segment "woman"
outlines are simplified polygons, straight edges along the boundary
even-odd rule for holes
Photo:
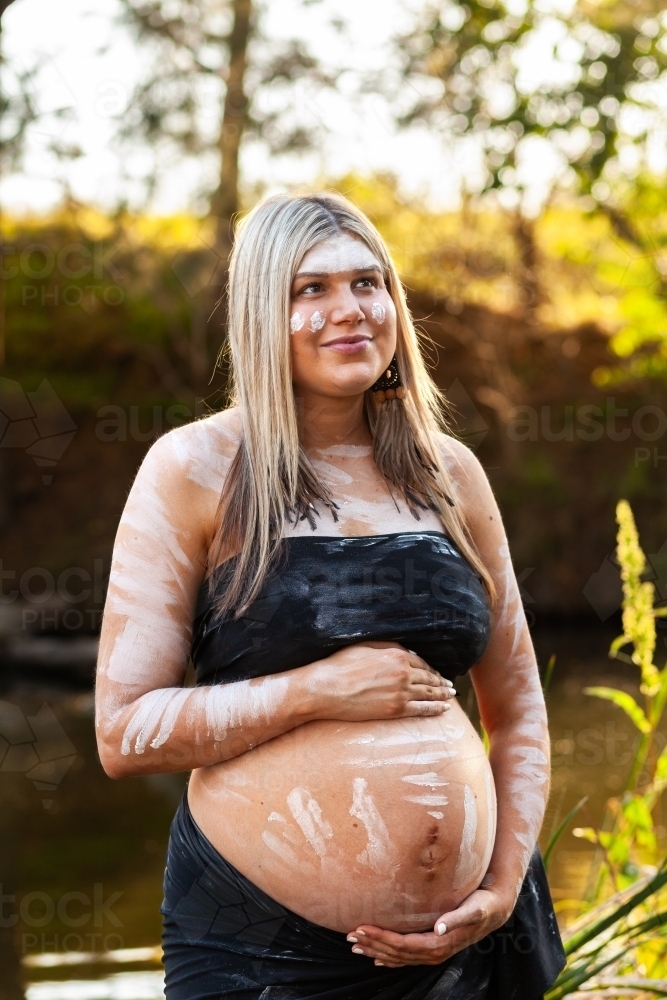
[[[564,960],[536,842],[548,792],[548,732],[537,667],[499,513],[484,473],[470,451],[439,428],[440,397],[426,370],[396,271],[381,238],[368,220],[345,199],[329,196],[267,198],[239,228],[231,266],[229,332],[234,378],[234,406],[168,434],[151,447],[130,493],[116,541],[100,649],[97,727],[101,763],[112,777],[191,769],[188,791],[173,822],[165,877],[164,956],[168,1000],[311,998],[401,1000],[542,997]],[[453,696],[452,679],[470,669],[490,747],[489,755]],[[198,686],[182,687],[191,653]]]

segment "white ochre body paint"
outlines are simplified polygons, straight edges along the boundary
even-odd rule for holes
[[[372,797],[367,790],[368,786],[365,778],[358,777],[353,780],[353,801],[349,811],[351,815],[361,821],[365,828],[368,838],[366,848],[356,857],[360,863],[369,867],[377,874],[386,874],[395,870],[398,866],[395,848],[390,838],[385,822],[376,807]]]
[[[305,788],[297,787],[287,796],[287,803],[294,818],[306,839],[314,851],[319,857],[323,857],[327,852],[327,841],[332,838],[333,832],[330,824],[322,817],[322,810],[319,804]]]
[[[430,794],[423,794],[421,795],[403,796],[403,800],[417,804],[434,807],[437,806],[446,806],[450,802],[446,795]]]
[[[100,652],[98,730],[132,773],[168,770],[171,759],[195,768],[191,788],[221,816],[238,813],[240,821],[225,832],[230,848],[239,845],[238,861],[259,858],[263,869],[279,873],[288,887],[305,881],[308,892],[332,886],[385,886],[409,919],[427,925],[440,915],[427,913],[428,899],[413,902],[403,878],[409,879],[406,826],[413,819],[420,837],[438,821],[441,847],[458,817],[450,857],[456,891],[468,893],[490,864],[489,878],[519,888],[541,824],[548,787],[548,745],[543,704],[519,592],[507,547],[496,534],[482,549],[498,590],[489,658],[479,664],[479,692],[490,700],[501,695],[517,720],[498,769],[466,772],[467,762],[483,755],[470,747],[470,725],[442,724],[436,736],[430,723],[409,719],[375,727],[342,728],[340,781],[332,790],[330,774],[325,783],[307,774],[301,756],[294,764],[294,777],[271,798],[263,775],[257,778],[252,761],[271,760],[253,751],[294,690],[285,675],[197,688],[184,688],[197,592],[207,570],[207,553],[200,539],[203,511],[215,509],[239,440],[233,420],[222,413],[169,432],[152,447],[139,472],[120,523],[114,555]],[[316,522],[321,535],[346,536],[444,530],[437,513],[425,510],[417,524],[402,500],[376,488],[370,447],[341,443],[310,450],[314,468],[339,501],[339,522],[324,508]],[[306,256],[313,271],[336,272],[380,266],[373,253],[361,241],[346,237],[317,246]],[[291,331],[323,329],[327,317],[310,305],[290,316]],[[385,790],[394,777],[393,801],[405,817],[400,829]],[[452,494],[461,504],[467,503],[465,480],[452,483]],[[313,533],[306,521],[284,527],[284,535]],[[374,324],[382,321],[371,291],[367,299]],[[237,757],[233,767],[217,768],[214,761]],[[497,822],[494,780],[502,807]],[[494,679],[505,677],[500,695]],[[497,834],[498,857],[490,858]]]
[[[291,333],[295,333],[301,330],[305,324],[305,320],[303,316],[298,312],[293,313],[290,320],[290,327]]]
[[[424,765],[435,764],[442,760],[458,756],[457,752],[449,750],[433,750],[435,751],[412,754],[406,754],[380,758],[364,757],[352,759],[349,764],[356,767],[371,768],[383,767],[391,765]]]
[[[310,321],[309,328],[312,333],[317,333],[325,326],[326,320],[326,314],[324,314],[319,311],[315,311],[312,315]]]
[[[299,858],[295,850],[291,847],[282,839],[270,831],[266,830],[262,832],[262,840],[267,847],[282,861],[291,868],[299,869]]]
[[[413,775],[406,775],[401,780],[408,783],[431,788],[446,786],[449,783],[442,779],[434,772],[426,772],[428,773]]]
[[[297,276],[301,273],[326,274],[336,274],[356,271],[377,269],[383,271],[381,263],[365,243],[347,234],[340,234],[317,244],[305,254],[297,269]]]
[[[384,324],[386,317],[386,308],[381,302],[373,302],[371,308],[371,315],[374,321],[379,325]]]
[[[478,873],[480,860],[474,848],[477,834],[477,808],[474,794],[470,786],[464,785],[464,823],[458,861],[455,871],[453,882],[453,889],[458,890],[463,889]]]

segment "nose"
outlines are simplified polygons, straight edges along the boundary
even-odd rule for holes
[[[330,315],[331,323],[338,324],[356,326],[365,319],[365,314],[361,309],[358,301],[352,290],[348,285],[337,289],[334,303]]]

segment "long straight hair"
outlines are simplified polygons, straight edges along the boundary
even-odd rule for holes
[[[230,403],[240,408],[243,435],[222,491],[211,553],[211,569],[215,569],[229,551],[235,553],[223,575],[212,574],[209,581],[218,615],[241,616],[256,597],[281,552],[281,536],[286,522],[306,517],[314,528],[314,505],[323,503],[335,516],[336,504],[300,445],[290,357],[291,288],[294,276],[305,254],[319,242],[344,233],[363,241],[383,266],[385,282],[397,311],[397,365],[407,396],[377,403],[371,390],[365,392],[365,415],[373,440],[373,458],[380,473],[401,495],[417,520],[421,508],[437,512],[444,529],[481,578],[489,596],[494,597],[494,584],[472,541],[463,511],[451,501],[452,483],[437,444],[436,433],[447,430],[445,398],[428,373],[396,268],[378,231],[361,211],[340,195],[327,193],[310,196],[272,196],[261,201],[239,224],[230,265],[229,282],[228,351],[230,358]]]

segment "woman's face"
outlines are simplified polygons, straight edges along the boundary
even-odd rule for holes
[[[330,396],[342,397],[360,394],[371,386],[386,369],[396,350],[396,310],[384,282],[381,264],[364,242],[347,234],[341,234],[319,243],[306,253],[297,269],[291,292],[291,350],[294,389]]]

